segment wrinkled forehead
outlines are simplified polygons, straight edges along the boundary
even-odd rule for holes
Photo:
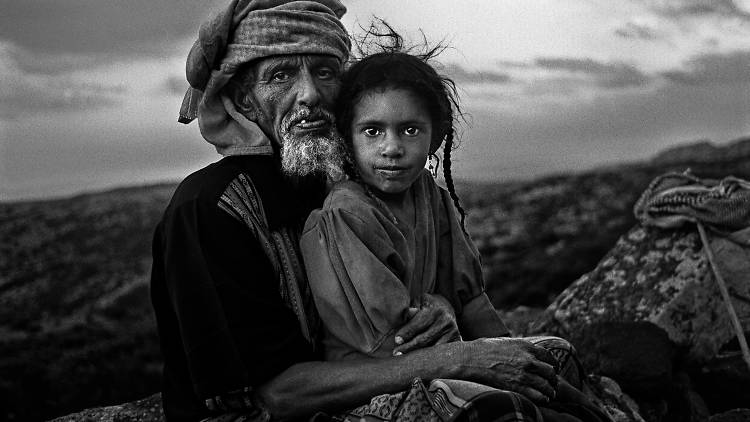
[[[325,67],[339,71],[343,70],[343,64],[339,58],[333,55],[321,54],[291,54],[287,55],[278,55],[265,57],[254,60],[248,65],[254,74],[259,75],[278,69],[301,68],[306,67],[310,69],[315,69]]]

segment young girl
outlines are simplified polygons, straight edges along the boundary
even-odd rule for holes
[[[326,360],[391,356],[395,347],[394,334],[406,321],[408,307],[419,307],[423,293],[435,293],[447,299],[455,311],[460,333],[464,339],[506,336],[508,332],[484,292],[479,254],[463,227],[464,214],[453,186],[450,156],[454,135],[453,119],[459,110],[452,81],[439,76],[424,59],[403,52],[386,52],[369,56],[353,65],[344,75],[337,110],[337,125],[349,151],[348,180],[335,185],[320,210],[314,211],[307,220],[301,241],[301,247],[312,293],[323,323],[322,342]],[[443,145],[443,170],[448,191],[438,186],[425,168],[426,161]]]

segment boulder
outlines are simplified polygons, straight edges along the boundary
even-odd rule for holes
[[[164,417],[160,392],[136,401],[113,406],[93,408],[76,413],[60,417],[53,420],[50,422],[160,422],[164,422]]]
[[[659,396],[665,391],[669,389],[672,382],[672,364],[674,352],[673,346],[663,331],[654,325],[646,322],[637,322],[633,323],[596,323],[581,327],[565,337],[576,347],[586,372],[600,374],[616,379],[625,390],[635,395],[652,397]]]
[[[708,422],[746,422],[750,421],[750,409],[746,408],[737,408],[718,414],[712,415],[708,420]]]
[[[620,388],[616,381],[608,377],[599,375],[588,375],[588,385],[597,399],[597,404],[605,410],[615,422],[645,422],[641,416],[638,404]]]
[[[684,352],[687,362],[698,364],[707,362],[717,355],[721,347],[736,337],[726,309],[697,232],[694,227],[666,230],[648,227],[636,226],[620,239],[594,270],[583,276],[557,297],[534,327],[534,332],[549,332],[566,337],[572,337],[594,325],[614,323],[621,324],[648,323],[664,331],[680,352]],[[722,237],[715,236],[710,243],[719,262],[720,270],[734,299],[733,303],[743,327],[750,327],[750,248],[744,247]],[[605,336],[623,337],[625,342],[630,334],[613,331],[598,333]]]
[[[715,413],[725,411],[740,406],[750,406],[750,372],[739,351],[723,352],[707,363],[697,368],[693,368],[691,378],[695,381],[696,389],[705,400],[711,411]]]

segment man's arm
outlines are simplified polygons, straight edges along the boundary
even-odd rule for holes
[[[160,309],[160,335],[167,345],[165,360],[172,376],[168,388],[181,391],[171,396],[175,406],[184,406],[187,400],[205,413],[209,411],[245,410],[245,401],[232,399],[243,396],[242,391],[250,391],[296,362],[315,359],[310,346],[303,337],[295,315],[284,303],[278,292],[278,282],[271,265],[252,233],[212,202],[187,201],[165,218],[163,241],[155,245],[163,250],[164,275],[161,298],[157,301]],[[185,397],[179,404],[174,397]]]
[[[520,393],[534,401],[543,403],[549,401],[554,395],[555,372],[553,367],[554,359],[547,351],[520,339],[481,339],[476,341],[447,343],[419,350],[398,357],[340,362],[308,362],[293,365],[256,390],[256,398],[273,418],[286,419],[307,415],[319,411],[342,411],[368,402],[373,396],[406,390],[413,379],[418,377],[427,380],[438,378],[451,378],[472,381]]]

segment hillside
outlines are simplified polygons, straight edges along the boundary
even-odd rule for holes
[[[159,390],[160,359],[149,297],[150,245],[153,230],[175,186],[173,184],[121,189],[50,201],[0,203],[0,312],[0,420],[41,420],[93,406],[112,404],[139,398]],[[468,227],[483,256],[488,291],[496,307],[510,309],[518,305],[544,306],[569,283],[593,267],[620,235],[634,224],[631,210],[634,202],[653,177],[666,171],[682,171],[689,167],[699,176],[719,178],[730,174],[750,180],[750,137],[720,148],[703,143],[666,152],[647,162],[604,168],[583,173],[548,177],[533,181],[498,184],[459,184],[459,193],[469,213]]]

